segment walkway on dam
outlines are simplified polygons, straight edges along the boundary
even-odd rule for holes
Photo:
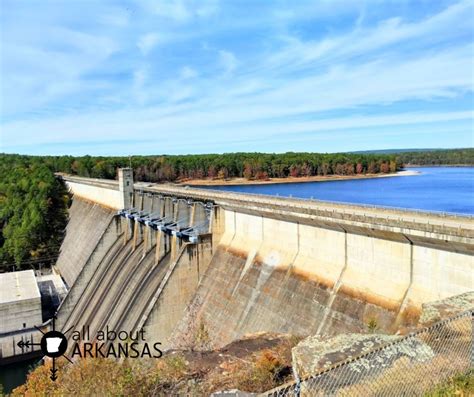
[[[445,226],[459,228],[474,229],[474,217],[468,216],[421,211],[406,209],[355,204],[330,202],[311,199],[280,197],[247,193],[223,192],[219,190],[205,189],[168,184],[154,184],[142,182],[136,182],[134,185],[135,189],[172,195],[193,197],[193,198],[212,201],[218,203],[225,203],[229,201],[240,201],[247,204],[253,204],[268,205],[277,207],[284,206],[297,211],[304,209],[324,210],[340,214],[355,216],[380,217],[389,220],[393,220],[398,222],[402,220],[433,225]]]
[[[431,230],[439,228],[441,233],[444,229],[466,230],[474,238],[474,217],[469,216],[421,211],[406,209],[330,202],[318,200],[271,196],[245,193],[225,192],[217,190],[203,189],[173,184],[160,184],[144,182],[134,182],[134,191],[141,191],[165,195],[190,198],[207,202],[212,202],[218,205],[238,205],[246,207],[263,207],[272,208],[276,211],[309,212],[312,216],[322,212],[328,216],[342,220],[361,219],[366,218],[368,223],[388,225],[416,224],[420,227],[424,225]],[[67,175],[60,175],[64,180],[106,189],[119,190],[119,181],[79,177]]]

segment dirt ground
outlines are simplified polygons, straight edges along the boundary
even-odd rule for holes
[[[199,393],[210,393],[218,391],[236,389],[248,392],[262,392],[276,386],[292,380],[291,361],[291,349],[301,339],[290,335],[282,334],[260,333],[246,336],[242,339],[233,342],[220,349],[211,351],[173,351],[166,354],[165,361],[182,360],[183,373],[178,384],[173,384],[173,390],[169,389],[165,392],[199,391]],[[197,389],[189,388],[191,383],[196,385]]]

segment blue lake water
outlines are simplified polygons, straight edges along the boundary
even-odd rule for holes
[[[408,169],[421,173],[415,176],[401,176],[367,179],[353,180],[256,185],[224,186],[213,186],[208,188],[213,189],[248,193],[311,198],[328,201],[385,206],[432,211],[450,212],[461,214],[474,214],[474,167],[424,167]]]

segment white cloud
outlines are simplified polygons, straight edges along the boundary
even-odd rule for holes
[[[145,55],[149,54],[156,46],[160,41],[160,35],[156,33],[147,33],[149,34],[142,35],[138,40],[137,45],[141,52]]]
[[[392,60],[375,62],[353,67],[337,67],[319,76],[306,76],[267,86],[256,85],[245,89],[243,93],[255,91],[253,95],[242,97],[239,90],[247,80],[236,79],[233,85],[215,89],[204,85],[197,94],[192,87],[169,83],[164,86],[163,92],[169,96],[167,104],[157,107],[88,115],[81,117],[45,118],[35,122],[36,137],[28,137],[32,125],[28,122],[13,122],[4,125],[5,145],[10,146],[26,141],[40,143],[57,141],[59,135],[63,141],[104,139],[100,131],[105,131],[114,139],[126,139],[133,129],[135,139],[163,139],[167,136],[178,136],[185,133],[191,140],[200,136],[222,142],[227,139],[244,141],[258,135],[259,139],[270,139],[277,134],[293,135],[307,132],[393,125],[403,125],[463,120],[468,120],[473,117],[473,112],[409,113],[397,112],[391,115],[359,116],[319,119],[304,122],[296,117],[302,114],[318,113],[362,106],[387,104],[403,100],[428,99],[439,97],[456,97],[458,90],[472,90],[470,83],[472,61],[470,57],[472,47],[468,46],[413,60],[399,59],[397,63]],[[135,72],[134,78],[139,100],[145,101],[147,96],[139,91],[147,86],[147,69],[140,69]],[[199,98],[183,105],[175,103],[193,96]]]
[[[190,19],[192,14],[183,1],[179,0],[172,0],[168,1],[157,2],[155,10],[156,14],[169,18],[173,19],[180,22],[184,22]]]
[[[143,0],[142,3],[145,9],[149,10],[154,14],[166,20],[170,20],[179,23],[186,23],[191,21],[195,18],[207,18],[215,14],[219,8],[219,2],[215,0]]]
[[[287,72],[310,65],[314,66],[321,65],[329,65],[335,62],[347,61],[358,56],[365,56],[368,60],[372,58],[380,58],[380,51],[388,51],[390,45],[403,43],[408,47],[414,48],[425,45],[432,46],[450,36],[455,36],[463,29],[472,31],[472,27],[468,26],[468,18],[464,16],[474,11],[473,3],[468,0],[453,4],[439,13],[416,22],[405,22],[399,17],[394,17],[380,21],[376,25],[363,28],[359,26],[341,35],[333,34],[304,41],[295,36],[285,35],[278,37],[284,44],[283,48],[270,54],[266,62],[267,66],[276,70],[281,69]],[[451,29],[450,26],[456,26],[456,29]]]
[[[125,8],[116,8],[118,9],[113,9],[106,13],[101,14],[100,19],[104,24],[121,28],[125,27],[129,24],[130,20],[130,11]]]
[[[231,74],[235,69],[237,65],[237,60],[235,56],[232,52],[225,50],[220,50],[219,53],[219,61],[220,65],[223,69],[225,74]]]
[[[2,43],[2,53],[0,58],[2,74],[1,94],[2,100],[2,114],[15,114],[23,110],[31,110],[42,106],[46,106],[67,96],[79,93],[86,93],[98,89],[111,86],[111,82],[92,80],[85,81],[82,77],[104,64],[114,54],[120,49],[119,43],[109,37],[81,32],[56,26],[51,26],[42,30],[42,38],[46,43],[36,44],[37,37],[26,37],[19,34],[6,43]]]
[[[218,144],[235,143],[255,140],[266,141],[283,135],[288,142],[301,138],[301,134],[310,133],[312,137],[324,140],[340,138],[350,138],[353,130],[380,127],[394,127],[392,134],[405,134],[403,126],[411,126],[413,131],[421,131],[423,125],[430,125],[430,128],[424,128],[428,133],[448,122],[461,121],[469,122],[473,115],[473,111],[436,113],[405,113],[375,116],[356,116],[340,118],[329,118],[305,122],[295,121],[272,123],[261,122],[244,125],[233,122],[233,115],[229,108],[226,115],[221,113],[219,119],[230,117],[229,123],[221,124],[215,123],[213,110],[190,113],[186,112],[166,117],[159,117],[163,110],[150,108],[146,110],[130,112],[114,112],[43,120],[36,123],[35,130],[39,133],[28,141],[29,145],[75,142],[80,141],[91,142],[100,142],[107,138],[108,134],[112,134],[115,141],[131,139],[139,141],[151,139],[161,144],[155,150],[162,152],[164,147],[180,148],[184,145],[199,145],[212,139]],[[30,124],[25,122],[19,122],[8,127],[8,131],[12,128],[16,131],[17,138],[13,141],[17,144],[23,144],[27,141],[20,138],[29,134]],[[186,137],[186,142],[181,141],[177,147],[169,137]],[[4,144],[7,148],[12,145],[11,135],[7,133]],[[377,137],[377,132],[371,132],[372,136]],[[168,146],[163,146],[166,141]]]
[[[249,23],[269,31],[262,44],[257,34],[251,44],[246,36],[237,40],[244,31],[231,28],[224,21],[211,24],[198,20],[218,13],[217,3],[203,11],[197,9],[211,3],[178,1],[157,3],[163,6],[158,13],[141,16],[145,22],[138,27],[132,16],[124,29],[95,32],[93,23],[89,31],[79,32],[55,25],[45,29],[42,37],[27,31],[28,26],[19,27],[3,47],[2,72],[6,77],[2,83],[2,111],[17,116],[3,122],[3,144],[8,148],[28,142],[34,145],[46,143],[129,139],[131,130],[135,139],[163,141],[172,137],[187,136],[186,143],[179,139],[170,140],[169,146],[198,145],[202,139],[225,144],[262,139],[270,144],[275,137],[286,135],[290,141],[299,134],[318,136],[318,131],[346,132],[355,128],[370,128],[396,126],[419,126],[423,124],[472,122],[472,112],[466,112],[468,95],[472,95],[473,45],[468,35],[473,32],[466,16],[473,3],[460,2],[416,20],[395,16],[369,24],[362,20],[343,32],[324,28],[311,30],[295,35],[298,29],[276,28],[271,15],[257,15]],[[278,17],[296,23],[298,11]],[[406,100],[414,104],[412,113],[400,108]],[[443,111],[440,102],[447,104],[452,111]],[[113,110],[100,108],[103,103],[114,106]],[[323,116],[327,111],[340,116]],[[152,51],[159,45],[160,51]]]
[[[219,4],[218,0],[207,0],[205,1],[201,0],[197,2],[196,7],[196,14],[200,17],[208,17],[213,15],[216,14],[219,8]]]
[[[184,66],[181,70],[180,73],[180,77],[185,80],[194,78],[198,76],[198,73],[192,68],[188,66]]]
[[[147,81],[149,77],[149,70],[147,66],[141,66],[133,72],[133,95],[135,99],[140,105],[144,105],[148,99],[148,93],[146,89],[145,89]]]

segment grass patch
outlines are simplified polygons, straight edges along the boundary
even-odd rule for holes
[[[467,373],[458,375],[450,379],[432,391],[426,394],[425,397],[439,397],[456,396],[465,397],[470,396],[474,396],[474,370],[471,370]]]

